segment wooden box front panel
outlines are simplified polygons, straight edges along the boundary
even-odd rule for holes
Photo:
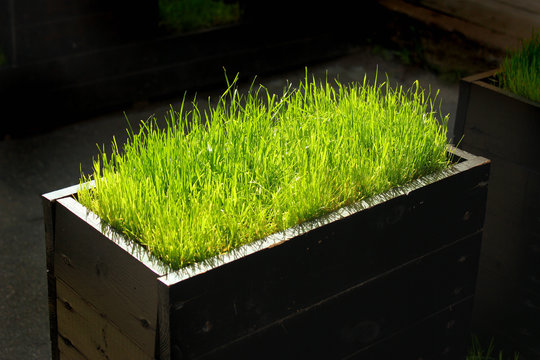
[[[225,264],[218,268],[202,270],[194,277],[180,270],[177,281],[171,274],[163,279],[160,288],[163,303],[168,304],[160,311],[170,311],[168,328],[164,331],[167,335],[172,358],[200,358],[227,348],[247,339],[255,339],[254,349],[267,341],[266,332],[281,332],[285,322],[300,321],[302,312],[311,321],[321,316],[318,305],[347,294],[371,279],[379,277],[435,251],[439,251],[463,239],[477,239],[466,242],[475,255],[463,255],[464,259],[469,258],[476,259],[484,216],[489,163],[440,180],[434,183],[392,198],[377,205],[304,233],[294,238]],[[424,306],[425,313],[412,314],[412,318],[404,320],[391,331],[395,331],[464,299],[442,296],[431,310]],[[472,296],[474,284],[470,285],[460,296]],[[301,322],[303,327],[324,333],[323,329]],[[476,279],[475,273],[469,272],[463,279]],[[351,302],[345,311],[353,312]],[[427,273],[435,273],[434,269],[425,268]],[[472,269],[476,269],[477,261],[473,260]],[[414,281],[416,275],[411,275],[408,281]],[[412,292],[408,301],[415,301]],[[283,332],[280,339],[287,339]],[[330,311],[327,319],[333,318]]]

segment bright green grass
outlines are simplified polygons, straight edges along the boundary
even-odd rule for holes
[[[240,17],[240,8],[238,2],[234,3],[225,3],[221,0],[159,0],[159,12],[162,25],[180,32],[186,32],[194,30],[199,30],[232,23],[237,22]]]
[[[195,104],[194,111],[184,112],[184,101],[180,113],[169,112],[167,129],[159,130],[154,119],[143,123],[139,133],[131,134],[122,152],[114,140],[111,154],[102,153],[94,165],[95,171],[90,177],[82,176],[81,183],[95,179],[95,189],[83,185],[78,194],[79,201],[98,215],[115,229],[142,244],[173,268],[180,268],[211,257],[347,205],[447,167],[446,142],[446,118],[440,120],[433,108],[433,100],[415,83],[410,89],[392,88],[387,84],[372,86],[364,79],[363,83],[344,85],[339,82],[317,82],[306,77],[296,90],[289,86],[281,96],[272,95],[262,86],[241,95],[232,82],[217,104],[202,114]]]
[[[532,37],[521,42],[521,48],[514,51],[509,51],[501,66],[498,76],[501,87],[526,98],[533,101],[540,102],[540,32],[533,33]]]

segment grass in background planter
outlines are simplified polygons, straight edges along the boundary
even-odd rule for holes
[[[214,256],[360,200],[385,191],[446,167],[449,163],[446,151],[446,127],[433,109],[433,100],[415,83],[410,89],[392,88],[387,84],[372,86],[365,81],[345,86],[337,81],[333,87],[329,82],[318,83],[306,77],[296,90],[289,86],[281,96],[272,95],[264,87],[252,88],[244,96],[238,92],[233,81],[214,107],[202,114],[195,105],[193,111],[184,112],[184,101],[180,113],[170,112],[167,129],[158,129],[154,118],[143,123],[138,134],[132,133],[122,152],[114,140],[110,156],[103,152],[94,165],[95,171],[90,177],[82,176],[78,200],[118,231],[139,242],[172,267],[177,269]],[[96,186],[83,185],[93,179]]]
[[[533,33],[532,38],[522,41],[520,49],[513,51],[509,51],[497,75],[498,80],[501,87],[526,98],[533,101],[540,102],[540,33]]]
[[[494,348],[494,343],[493,339],[491,340],[487,350],[484,351],[479,341],[476,337],[473,337],[471,347],[467,356],[466,360],[519,360],[519,355],[515,353],[513,357],[504,357],[502,351],[498,352],[498,356],[493,354]]]
[[[234,3],[226,3],[221,0],[159,0],[159,12],[162,25],[180,32],[186,32],[214,27],[238,22],[240,18],[240,8],[238,2]]]

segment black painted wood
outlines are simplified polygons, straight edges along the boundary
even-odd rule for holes
[[[473,299],[470,295],[457,303],[453,304],[442,310],[425,318],[409,327],[404,329],[349,356],[342,358],[349,360],[377,360],[392,359],[415,360],[421,359],[426,360],[439,360],[450,359],[461,360],[465,359],[466,345],[469,341],[470,317],[473,306]]]
[[[536,325],[540,318],[540,208],[540,164],[538,148],[538,135],[540,131],[540,103],[533,102],[494,86],[490,80],[496,71],[491,71],[466,78],[461,81],[456,122],[456,130],[464,135],[460,148],[492,159],[490,188],[488,196],[483,244],[474,317],[474,329],[486,344],[494,336],[501,347],[507,347],[506,353],[518,351],[524,359],[540,357],[540,348],[538,344],[540,329]]]
[[[56,278],[54,270],[55,236],[56,202],[59,199],[71,195],[76,189],[76,187],[69,187],[42,195],[42,204],[44,216],[45,243],[46,247],[46,266],[48,297],[49,320],[51,343],[51,351],[52,359],[55,360],[59,358],[58,347],[58,342],[57,311],[56,300],[57,302],[56,282]]]
[[[280,358],[284,359],[315,358],[343,358],[385,339],[395,333],[418,322],[459,301],[472,297],[474,290],[478,257],[480,249],[480,232],[470,237],[466,238],[382,273],[305,307],[293,310],[285,317],[277,319],[272,323],[202,355],[192,357],[199,359],[215,359],[232,358],[243,359],[260,358],[269,359]],[[415,350],[417,357],[435,347],[445,347],[438,343],[427,342]],[[212,312],[207,310],[207,320],[202,327],[209,332],[214,331],[213,324],[215,323]],[[236,306],[237,311],[236,320],[241,321],[245,311],[240,301]],[[448,347],[457,346],[463,347],[468,338],[462,333],[461,344],[447,344]],[[187,342],[190,337],[186,333],[178,336]],[[209,346],[211,341],[201,341],[201,346]],[[180,320],[175,324],[179,327],[187,325]],[[342,273],[333,273],[337,278]],[[465,352],[460,352],[462,359]]]
[[[439,339],[431,349],[436,352],[443,345],[452,347],[452,354],[461,354],[462,339],[469,336],[465,323],[471,312],[463,311],[459,318],[459,331],[452,335],[444,332],[438,314],[446,314],[453,305],[470,300],[474,290],[489,171],[489,160],[452,149],[462,160],[448,170],[416,181],[411,184],[246,246],[212,260],[173,272],[141,247],[115,235],[72,197],[73,189],[61,193],[65,196],[55,200],[54,237],[54,276],[58,290],[55,302],[58,323],[56,338],[61,353],[89,355],[98,351],[111,355],[132,342],[133,359],[141,354],[162,359],[197,358],[222,358],[226,355],[262,357],[266,354],[279,356],[311,354],[315,358],[325,355],[348,356],[370,348],[377,355],[376,344],[385,341],[401,342],[405,329],[415,329],[420,333],[438,329]],[[84,332],[77,331],[77,316],[85,318]],[[100,329],[111,336],[98,337]]]
[[[56,278],[60,279],[80,297],[97,309],[96,314],[103,315],[123,333],[127,340],[132,342],[150,357],[154,355],[155,337],[157,325],[157,296],[156,279],[161,273],[148,262],[127,254],[139,251],[129,244],[125,244],[122,240],[114,242],[114,233],[104,234],[98,221],[94,221],[85,215],[87,210],[70,196],[57,200],[58,205],[56,210],[55,231],[54,268]],[[62,333],[63,326],[59,319],[58,327],[59,335],[70,340],[73,345],[81,351],[83,347],[76,344],[69,333]],[[58,299],[69,303],[69,299]]]

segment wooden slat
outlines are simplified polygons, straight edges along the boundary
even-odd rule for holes
[[[380,4],[390,10],[405,14],[424,23],[433,24],[444,30],[452,32],[458,32],[481,45],[503,51],[511,47],[515,47],[519,45],[519,39],[507,33],[501,33],[477,24],[472,23],[470,20],[463,20],[454,16],[450,16],[423,6],[415,5],[403,0],[378,0]]]
[[[406,328],[371,346],[342,359],[346,360],[374,360],[389,359],[412,360],[426,359],[441,360],[460,360],[465,359],[466,347],[470,340],[469,326],[473,303],[472,297],[468,297],[463,300],[450,306],[435,314],[431,315],[410,327]]]
[[[58,345],[58,353],[59,359],[80,360],[91,360],[83,354],[70,343],[68,339],[60,338]]]
[[[59,199],[56,215],[55,254],[55,269],[56,277],[61,279],[82,297],[119,328],[150,356],[154,355],[157,320],[157,298],[156,277],[160,275],[105,235],[99,229],[100,225],[92,222],[85,222],[81,219],[93,219],[86,214],[86,209],[72,198]],[[69,338],[69,334],[64,335]]]
[[[468,0],[455,0],[451,1],[433,0],[418,0],[414,2],[443,13],[449,16],[457,18],[485,28],[497,33],[507,34],[517,39],[529,37],[531,35],[534,28],[540,28],[540,13],[538,2],[535,4],[524,2],[521,5],[520,0],[516,0],[510,3],[493,0],[484,0],[480,1]]]
[[[497,2],[505,4],[509,6],[510,6],[534,13],[539,14],[540,16],[540,3],[536,0],[494,0]]]
[[[64,344],[73,352],[81,354],[90,359],[150,359],[154,357],[146,354],[105,316],[85,300],[59,278],[57,278],[58,333],[60,337],[59,342]],[[66,345],[66,340],[69,340],[69,346]]]
[[[42,195],[42,203],[44,218],[45,241],[46,257],[47,281],[49,320],[49,327],[51,342],[51,358],[55,360],[60,356],[58,351],[59,347],[57,334],[58,332],[57,328],[56,287],[56,279],[54,269],[55,233],[55,223],[56,201],[61,198],[72,195],[76,190],[78,185],[69,187],[48,193]]]

